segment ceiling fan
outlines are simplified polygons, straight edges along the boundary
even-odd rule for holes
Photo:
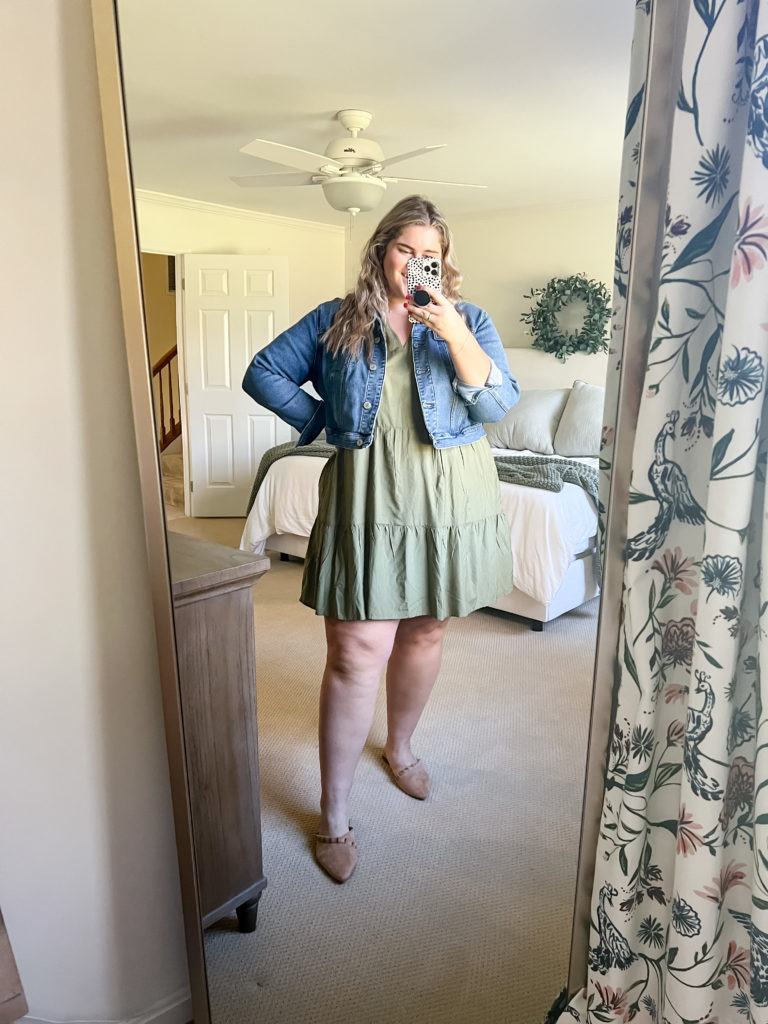
[[[358,133],[369,126],[373,114],[360,109],[343,109],[336,114],[336,118],[350,134],[332,140],[322,154],[262,139],[255,139],[242,148],[240,152],[297,169],[292,171],[232,178],[241,187],[264,187],[320,185],[331,208],[352,214],[373,209],[382,199],[388,184],[403,181],[474,188],[484,188],[488,186],[466,183],[438,181],[427,179],[384,176],[382,172],[391,165],[442,148],[445,144],[429,146],[385,158],[382,149],[374,140],[358,138]]]

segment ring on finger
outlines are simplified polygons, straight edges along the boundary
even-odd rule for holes
[[[429,323],[431,321],[431,317],[432,317],[431,311],[426,311],[425,314],[425,322]]]

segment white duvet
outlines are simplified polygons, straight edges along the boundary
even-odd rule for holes
[[[597,531],[597,514],[591,498],[580,486],[568,483],[558,492],[501,482],[500,486],[502,505],[509,522],[514,564],[514,586],[542,604],[548,604],[555,596],[573,559],[592,545]],[[293,456],[280,459],[270,467],[247,519],[240,547],[244,550],[259,554],[264,551],[267,539],[274,534],[290,534],[308,538],[317,513],[318,501],[318,480],[327,460],[311,456]],[[531,452],[513,452],[492,448],[494,455],[536,455]],[[596,468],[597,459],[579,460]]]

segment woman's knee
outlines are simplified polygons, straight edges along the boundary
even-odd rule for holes
[[[440,620],[429,616],[421,616],[417,618],[401,620],[397,630],[396,645],[409,645],[427,649],[441,646],[444,638],[449,619]]]
[[[335,675],[348,678],[376,674],[376,679],[381,673],[391,653],[397,622],[347,621],[326,619],[327,659],[328,667]]]

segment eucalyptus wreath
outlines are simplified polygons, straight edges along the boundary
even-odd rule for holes
[[[588,278],[583,273],[565,278],[554,278],[544,287],[532,288],[530,294],[523,297],[536,300],[529,311],[521,315],[521,321],[530,325],[530,333],[533,337],[533,347],[553,354],[562,361],[575,352],[595,353],[607,350],[606,328],[611,316],[610,295],[606,286],[602,283]],[[557,315],[571,303],[582,299],[586,307],[582,327],[576,333],[562,330]]]

